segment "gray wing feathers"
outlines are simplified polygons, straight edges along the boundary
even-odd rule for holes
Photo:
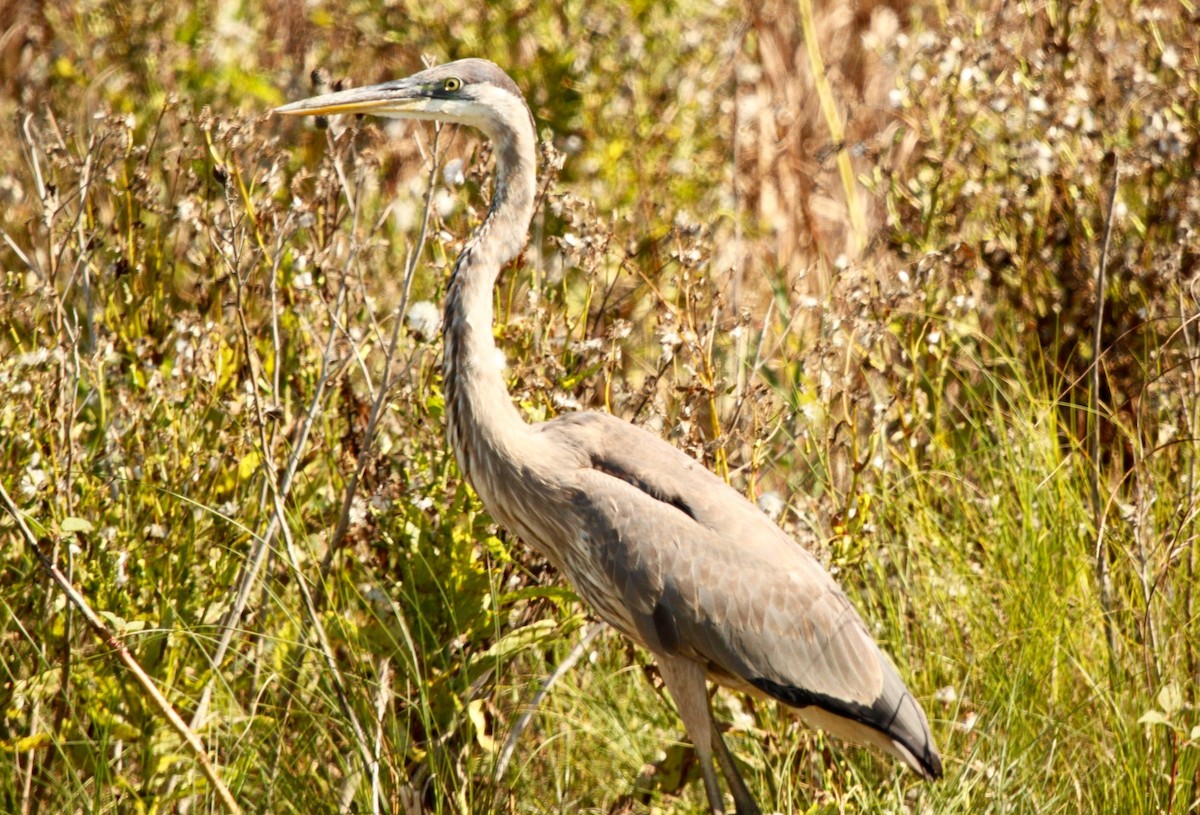
[[[680,654],[706,663],[713,674],[759,690],[799,709],[814,706],[888,736],[894,743],[882,744],[928,775],[935,760],[925,716],[890,663],[871,638],[856,610],[820,564],[746,499],[685,454],[655,436],[604,413],[571,414],[539,426],[540,432],[577,456],[575,507],[587,532],[587,557],[600,559],[614,597],[597,597],[606,587],[591,586],[567,564],[566,570],[586,598],[619,629],[661,654]]]
[[[735,490],[677,449],[658,438],[606,414],[583,413],[563,417],[540,427],[574,445],[590,465],[579,472],[582,510],[588,513],[592,538],[606,530],[610,538],[600,546],[608,575],[621,584],[624,604],[650,616],[660,603],[671,614],[681,645],[689,646],[720,669],[746,680],[762,677],[782,685],[796,685],[863,704],[871,704],[883,690],[877,649],[852,605],[816,560]]]

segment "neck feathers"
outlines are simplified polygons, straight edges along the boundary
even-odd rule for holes
[[[446,295],[443,363],[449,438],[460,468],[488,503],[484,483],[515,458],[514,444],[527,434],[529,429],[512,403],[504,381],[503,358],[495,344],[493,334],[493,288],[502,267],[517,256],[525,244],[536,195],[535,141],[532,119],[523,99],[497,88],[492,105],[506,109],[502,119],[518,124],[512,127],[493,124],[481,127],[492,142],[497,162],[494,197],[487,215],[455,264]]]

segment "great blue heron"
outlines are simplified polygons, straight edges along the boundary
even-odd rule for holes
[[[493,287],[501,270],[524,247],[535,201],[535,131],[532,115],[516,83],[493,62],[467,58],[423,71],[409,78],[317,96],[278,108],[277,113],[297,115],[371,114],[384,117],[452,122],[477,127],[493,142],[496,159],[495,195],[485,218],[456,261],[446,292],[443,364],[449,439],[461,468],[493,517],[553,563],[603,619],[652,653],[699,757],[708,801],[714,814],[726,811],[713,759],[721,766],[739,814],[759,812],[712,717],[705,677],[737,690],[765,695],[797,709],[804,720],[836,736],[871,744],[900,758],[924,778],[940,778],[943,768],[924,713],[841,590],[817,560],[732,487],[662,439],[606,413],[581,412],[527,425],[509,397],[493,338]]]

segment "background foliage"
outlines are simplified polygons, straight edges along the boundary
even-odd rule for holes
[[[442,438],[436,306],[460,243],[487,205],[488,150],[471,132],[344,121],[325,131],[268,117],[270,107],[311,93],[310,73],[364,85],[418,70],[422,57],[489,56],[525,87],[543,136],[544,195],[528,250],[497,289],[498,325],[514,395],[531,421],[579,408],[606,409],[661,432],[753,497],[834,569],[930,713],[949,779],[930,786],[867,751],[827,744],[774,707],[719,692],[716,705],[751,784],[769,808],[817,812],[1190,812],[1200,807],[1197,590],[1200,408],[1200,15],[1188,2],[864,2],[804,14],[807,3],[460,4],[269,2],[7,4],[0,15],[0,480],[55,561],[194,728],[247,812],[704,812],[691,754],[645,655],[600,628],[543,562],[493,524],[459,476]],[[0,522],[0,810],[22,812],[213,812],[217,800],[181,741],[48,579],[6,515]],[[805,32],[818,43],[827,71],[815,70]]]

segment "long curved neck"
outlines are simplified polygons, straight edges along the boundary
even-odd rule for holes
[[[513,128],[484,129],[494,146],[497,166],[494,197],[487,215],[456,262],[446,295],[444,322],[444,353],[443,364],[449,439],[461,469],[487,502],[483,480],[500,476],[498,465],[512,463],[519,453],[519,443],[530,431],[512,402],[503,377],[503,358],[493,340],[493,287],[503,266],[518,255],[527,240],[528,227],[533,213],[536,189],[534,130],[526,107],[520,102],[525,117],[509,117],[521,124]]]

